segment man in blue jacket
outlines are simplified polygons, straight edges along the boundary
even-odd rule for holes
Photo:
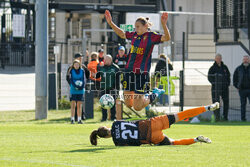
[[[237,89],[239,91],[241,106],[241,119],[242,121],[246,121],[246,111],[247,97],[249,101],[250,104],[250,59],[248,55],[247,55],[243,57],[243,63],[239,66],[236,69],[233,76],[233,84]]]

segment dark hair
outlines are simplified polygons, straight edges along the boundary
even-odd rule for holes
[[[140,18],[137,18],[136,22],[140,22],[141,24],[145,26],[147,23],[148,27],[152,26],[152,24],[153,23],[149,22],[149,18],[142,17],[138,17]]]
[[[108,135],[109,130],[108,128],[101,126],[103,127],[100,127],[96,130],[92,131],[92,132],[90,136],[90,141],[92,145],[97,145],[97,141],[98,137],[104,138],[108,136],[109,134]]]
[[[103,52],[105,51],[103,49],[99,49],[98,52],[98,53]]]
[[[80,53],[76,53],[74,57],[75,57],[75,59],[79,57],[83,57],[84,56]]]

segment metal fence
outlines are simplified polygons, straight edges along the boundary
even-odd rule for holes
[[[214,14],[215,20],[215,27],[219,29],[222,28],[249,28],[249,5],[250,5],[248,0],[215,0],[215,4],[214,2],[215,8],[215,16]]]
[[[4,68],[6,65],[9,66],[31,66],[35,65],[35,58],[34,37],[34,15],[30,14],[30,10],[24,10],[18,12],[18,14],[21,14],[25,16],[25,35],[22,37],[15,37],[13,31],[13,15],[16,11],[21,9],[11,8],[11,9],[13,13],[11,14],[3,12],[0,16],[0,29],[1,31],[0,36],[1,40],[0,49],[0,67]]]
[[[15,43],[9,42],[11,43],[1,43],[0,46],[0,56],[1,66],[3,69],[6,65],[13,66],[34,66],[35,64],[35,48],[33,43]]]

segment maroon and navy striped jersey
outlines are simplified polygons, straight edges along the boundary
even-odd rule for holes
[[[127,64],[125,68],[127,72],[132,72],[139,73],[144,71],[148,73],[151,67],[151,55],[155,44],[159,44],[161,41],[161,39],[162,35],[154,32],[147,32],[141,35],[139,35],[135,32],[126,32],[126,39],[131,40],[131,47],[129,53],[129,58]]]

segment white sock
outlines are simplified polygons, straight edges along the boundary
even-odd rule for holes
[[[204,106],[206,110],[206,111],[210,111],[210,105],[206,106]]]
[[[78,117],[78,122],[81,121],[81,117]]]
[[[72,118],[71,116],[71,120],[75,121],[73,116]]]

